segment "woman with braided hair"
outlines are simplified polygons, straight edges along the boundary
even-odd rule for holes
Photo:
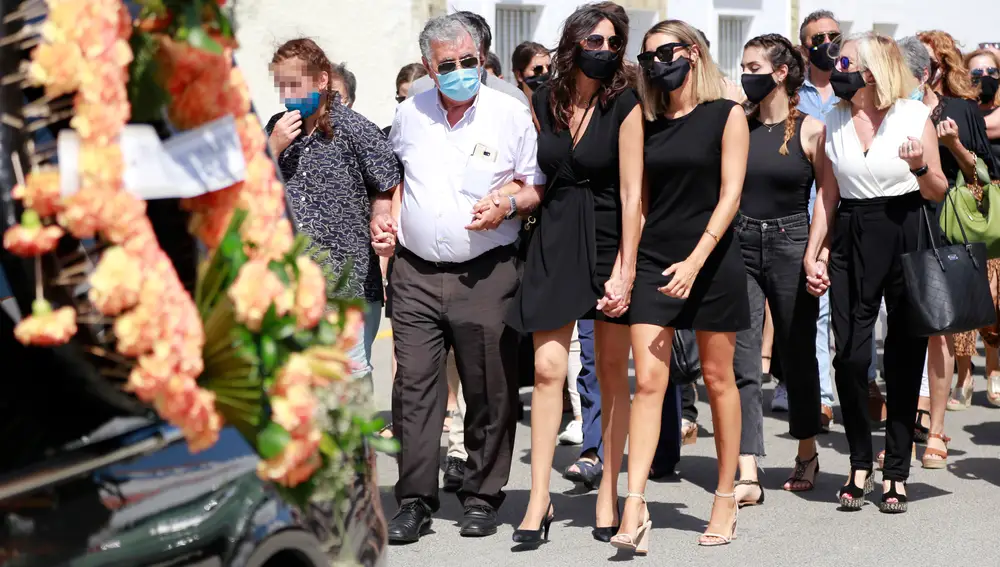
[[[789,431],[800,442],[793,472],[783,487],[788,491],[804,491],[813,489],[819,469],[815,437],[821,429],[819,373],[815,351],[815,323],[819,310],[818,299],[807,292],[803,263],[809,232],[808,202],[815,175],[814,165],[824,152],[825,129],[821,122],[798,111],[798,90],[804,82],[805,61],[789,41],[777,33],[755,37],[746,44],[741,65],[750,133],[749,155],[736,230],[745,264],[751,316],[751,328],[736,334],[735,373],[741,399],[742,425],[739,465],[740,478],[735,489],[739,506],[763,504],[764,493],[757,479],[757,459],[764,456],[760,353],[765,303],[769,304],[774,323],[774,340],[783,355],[782,361],[789,398]]]

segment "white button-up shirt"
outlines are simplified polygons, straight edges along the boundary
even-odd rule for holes
[[[497,247],[512,244],[517,238],[520,220],[505,220],[496,230],[470,231],[464,228],[473,221],[472,208],[482,197],[516,179],[530,185],[543,185],[546,179],[536,164],[537,134],[528,108],[513,98],[482,85],[473,104],[453,128],[449,123],[437,89],[418,94],[399,105],[389,136],[394,151],[404,167],[404,182],[399,233],[399,244],[425,260],[433,262],[465,262]]]

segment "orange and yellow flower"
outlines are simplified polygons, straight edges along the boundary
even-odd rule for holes
[[[322,462],[318,452],[322,434],[318,429],[312,429],[307,435],[301,438],[293,438],[279,455],[269,460],[262,460],[258,465],[258,476],[263,479],[275,482],[284,486],[294,486],[306,480],[321,466]]]
[[[79,87],[81,79],[80,69],[85,67],[82,52],[77,44],[65,42],[58,43],[42,43],[31,52],[32,61],[29,65],[28,72],[29,81],[33,84],[45,87],[45,92],[48,97],[53,98],[73,92]]]
[[[77,331],[75,310],[68,306],[53,310],[51,305],[45,299],[36,299],[33,303],[32,314],[20,321],[14,329],[15,338],[24,345],[43,347],[59,346],[65,344],[75,335]]]
[[[23,214],[21,224],[11,227],[4,233],[3,242],[4,247],[13,254],[22,257],[35,257],[53,250],[64,233],[60,227],[51,225],[47,226],[42,225],[41,220],[37,212],[28,208]]]
[[[275,306],[276,314],[280,317],[288,313],[293,306],[294,298],[292,293],[269,267],[267,262],[262,260],[254,260],[247,263],[241,268],[237,277],[229,289],[228,294],[233,303],[236,319],[252,331],[259,331],[264,317],[271,305]]]
[[[141,264],[123,248],[116,246],[110,248],[103,253],[95,271],[90,278],[91,289],[88,293],[88,297],[98,310],[105,315],[115,316],[124,311],[130,309],[138,303],[143,279]]]
[[[304,329],[311,329],[318,324],[324,312],[327,303],[326,288],[326,281],[322,269],[308,257],[302,256],[295,261],[299,272],[296,291],[294,312],[298,326]]]
[[[25,185],[16,185],[12,191],[12,197],[22,201],[25,207],[35,210],[42,217],[47,217],[56,213],[60,208],[60,193],[61,189],[58,169],[54,167],[46,167],[30,172],[27,176]]]

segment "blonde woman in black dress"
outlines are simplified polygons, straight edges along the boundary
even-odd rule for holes
[[[642,113],[623,58],[629,26],[619,13],[587,4],[568,17],[553,62],[553,79],[533,93],[533,108],[539,124],[538,163],[549,179],[528,248],[522,281],[506,323],[521,333],[533,333],[535,352],[535,377],[531,413],[531,491],[525,515],[513,538],[519,544],[537,544],[546,536],[554,514],[549,492],[555,446],[561,420],[570,339],[577,319],[595,319],[595,348],[602,400],[602,425],[606,466],[598,493],[595,538],[606,542],[617,529],[617,476],[621,466],[629,413],[628,361],[631,344],[628,323],[630,299],[635,273],[635,257],[640,232],[643,129]]]
[[[719,466],[716,494],[707,530],[698,540],[702,546],[727,545],[735,534],[737,509],[734,493],[741,430],[740,401],[733,369],[736,332],[750,327],[746,276],[732,224],[739,207],[749,148],[749,131],[743,108],[725,97],[716,67],[700,34],[685,22],[670,20],[655,25],[645,36],[639,61],[642,68],[640,91],[646,118],[644,168],[646,183],[643,205],[646,215],[637,258],[636,278],[630,317],[637,380],[629,433],[628,493],[619,532],[612,541],[616,547],[646,552],[651,524],[644,493],[659,434],[659,423],[668,377],[674,329],[695,329],[710,400]]]

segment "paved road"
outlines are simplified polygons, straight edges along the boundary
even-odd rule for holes
[[[717,472],[708,404],[699,402],[702,427],[697,445],[685,447],[676,478],[663,482],[650,482],[647,492],[653,524],[650,557],[635,559],[636,564],[721,567],[886,565],[897,566],[949,565],[967,567],[1000,565],[996,545],[1000,512],[1000,409],[987,404],[984,381],[977,377],[973,408],[964,412],[948,412],[946,430],[953,439],[948,470],[922,470],[916,462],[908,487],[912,500],[909,513],[897,516],[881,515],[873,504],[856,513],[839,512],[834,497],[849,472],[846,440],[840,425],[820,438],[821,473],[815,491],[795,495],[779,490],[789,473],[795,452],[783,415],[766,412],[765,431],[768,453],[762,480],[767,492],[766,505],[741,512],[737,538],[729,547],[705,548],[696,547],[696,539],[706,526]],[[507,489],[508,499],[499,514],[503,525],[497,535],[483,539],[462,539],[457,532],[462,510],[454,496],[442,492],[443,508],[434,518],[433,532],[414,545],[390,548],[388,558],[391,567],[472,566],[579,566],[631,560],[590,537],[596,493],[582,493],[558,474],[553,475],[552,496],[557,516],[550,535],[551,541],[533,552],[513,552],[510,537],[526,505],[530,481],[529,427],[523,422],[518,429],[515,450],[517,457]],[[388,410],[390,340],[381,337],[374,348],[378,409]],[[397,508],[391,492],[397,474],[394,460],[381,455],[378,464],[386,514],[391,516]],[[574,448],[559,447],[554,468],[561,472],[576,456]],[[881,448],[884,436],[880,430],[875,437],[876,448]],[[769,404],[772,388],[766,386],[765,403]],[[521,397],[530,405],[530,391],[524,390]],[[627,488],[622,474],[619,490],[623,495]]]

